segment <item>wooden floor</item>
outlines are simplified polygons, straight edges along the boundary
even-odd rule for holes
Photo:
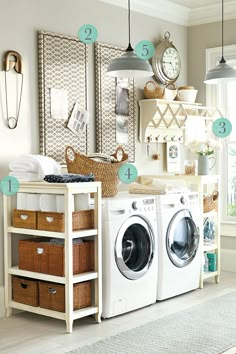
[[[236,273],[223,273],[220,280],[220,284],[215,284],[212,279],[205,282],[203,289],[199,289],[172,299],[166,300],[128,314],[122,315],[111,319],[103,320],[101,324],[96,324],[92,317],[81,319],[74,322],[74,327],[72,335],[65,332],[65,322],[58,320],[24,312],[19,313],[9,318],[0,319],[0,352],[5,354],[10,353],[15,354],[20,353],[24,354],[33,353],[31,354],[40,353],[61,354],[84,345],[100,340],[148,322],[188,308],[192,306],[236,290]],[[224,352],[226,353],[235,354],[236,348]]]

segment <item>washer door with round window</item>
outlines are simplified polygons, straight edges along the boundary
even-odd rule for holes
[[[145,275],[148,271],[153,259],[154,253],[154,237],[153,232],[150,226],[146,220],[141,217],[137,216],[131,216],[123,223],[119,230],[118,234],[116,238],[115,247],[115,259],[119,270],[123,276],[129,279],[134,280],[138,279]]]
[[[196,255],[198,249],[200,236],[199,234],[199,230],[192,218],[190,211],[186,209],[182,209],[175,214],[172,218],[170,222],[167,230],[166,241],[167,252],[170,259],[173,264],[177,267],[181,268],[186,266],[192,262]]]

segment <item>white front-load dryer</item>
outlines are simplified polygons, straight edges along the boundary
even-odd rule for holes
[[[156,214],[156,202],[154,196],[132,195],[124,191],[113,198],[104,198],[102,203],[103,235],[103,302],[102,317],[107,318],[131,311],[152,304],[156,302],[156,294],[158,267],[157,260],[157,248],[156,235],[157,231]]]
[[[158,242],[158,275],[157,300],[163,300],[189,291],[199,287],[201,264],[201,245],[199,231],[199,226],[200,208],[199,204],[198,193],[191,192],[183,193],[160,195],[156,196],[157,206]]]

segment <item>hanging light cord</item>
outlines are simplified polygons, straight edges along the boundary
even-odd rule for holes
[[[225,59],[224,58],[224,5],[223,0],[222,1],[222,34],[221,32],[222,40],[222,57],[220,61],[220,63],[226,63]]]
[[[131,45],[131,41],[130,36],[131,38],[130,31],[130,0],[128,0],[128,26],[129,40],[128,49],[127,47],[126,51],[133,51],[133,49]]]

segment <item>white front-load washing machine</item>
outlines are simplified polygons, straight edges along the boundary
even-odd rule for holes
[[[201,245],[199,231],[199,226],[200,208],[199,204],[198,193],[191,192],[160,195],[156,196],[157,206],[158,242],[158,273],[157,300],[163,300],[190,291],[199,287],[201,264]]]
[[[157,231],[156,214],[156,204],[155,197],[148,195],[132,195],[126,192],[121,192],[116,197],[110,198],[104,198],[102,203],[103,235],[103,300],[102,317],[107,318],[131,311],[152,304],[156,302],[156,293],[158,269],[157,258],[157,244],[156,235]]]

